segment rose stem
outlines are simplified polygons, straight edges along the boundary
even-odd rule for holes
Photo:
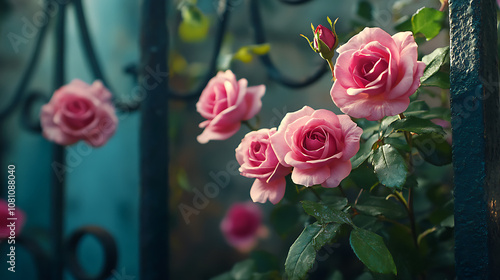
[[[412,233],[413,241],[418,251],[419,248],[417,234],[415,219],[413,201],[413,188],[409,188],[408,193],[408,199],[407,208],[409,216]],[[411,149],[412,151],[412,136],[410,132],[405,131],[404,134],[410,150],[408,160],[408,169],[411,174],[413,171],[412,154]],[[403,113],[399,114],[399,119],[404,119],[405,115]]]
[[[330,68],[332,75],[332,80],[335,81],[336,81],[336,79],[334,75],[334,67],[331,61],[332,60],[326,59],[327,62]]]

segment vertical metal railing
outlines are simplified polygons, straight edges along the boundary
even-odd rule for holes
[[[500,272],[500,218],[499,214],[500,184],[500,112],[498,82],[498,71],[496,9],[494,0],[451,0],[450,5],[450,27],[451,99],[453,142],[453,151],[455,211],[455,242],[456,270],[458,279],[498,279]]]
[[[169,218],[168,214],[169,190],[169,169],[168,88],[168,77],[160,80],[155,80],[149,73],[148,69],[153,69],[158,72],[168,74],[167,58],[168,50],[168,34],[166,25],[167,1],[163,0],[144,0],[142,5],[141,48],[141,60],[139,82],[144,86],[146,97],[141,104],[140,141],[140,230],[139,234],[140,246],[140,279],[168,279],[169,271]]]

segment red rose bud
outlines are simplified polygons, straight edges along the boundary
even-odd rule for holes
[[[335,32],[335,26],[336,20],[333,25],[329,17],[327,19],[330,25],[330,29],[327,28],[321,25],[318,25],[315,30],[312,24],[311,25],[314,35],[312,44],[308,38],[301,34],[301,36],[307,39],[311,47],[315,52],[320,54],[323,59],[329,61],[333,58],[335,49],[338,45],[338,38]]]
[[[314,35],[315,33],[315,35],[313,43],[315,49],[320,50],[320,44],[317,44],[319,40],[323,42],[329,49],[330,50],[334,48],[337,41],[337,39],[334,33],[329,29],[319,24],[316,28]]]

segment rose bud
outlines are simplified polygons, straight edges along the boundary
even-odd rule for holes
[[[309,43],[311,48],[317,53],[319,53],[322,58],[330,62],[333,57],[335,49],[338,45],[338,38],[335,31],[335,24],[338,18],[333,25],[329,17],[327,19],[330,25],[330,29],[327,28],[321,25],[318,25],[315,30],[312,24],[311,25],[314,35],[312,44],[308,38],[301,34],[301,36],[307,39]]]

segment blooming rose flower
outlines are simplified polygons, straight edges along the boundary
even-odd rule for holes
[[[411,32],[401,32],[391,36],[380,28],[366,28],[352,38],[348,42],[337,49],[339,56],[336,62],[334,73],[337,80],[331,90],[331,97],[340,110],[352,117],[370,120],[379,120],[386,116],[392,116],[404,112],[410,103],[409,96],[415,92],[420,84],[420,78],[423,74],[425,63],[417,61],[417,46]]]
[[[253,131],[247,134],[236,149],[236,159],[241,166],[239,170],[243,176],[256,179],[253,184],[250,192],[251,198],[255,202],[265,203],[268,199],[274,204],[278,203],[284,196],[286,184],[285,176],[291,172],[291,168],[280,164],[270,143],[269,137],[277,132],[275,127],[271,129],[261,129],[257,131]]]
[[[8,226],[11,222],[15,222],[15,235],[18,236],[20,234],[25,222],[25,215],[23,211],[21,211],[17,206],[14,211],[15,215],[11,216],[8,208],[8,204],[6,200],[0,199],[0,241],[9,237],[11,232],[10,228],[6,226]],[[17,218],[17,220],[8,220],[8,218]]]
[[[359,150],[359,143],[362,130],[346,115],[336,115],[330,111],[321,109],[317,111],[305,105],[301,110],[286,115],[282,121],[276,133],[271,136],[271,144],[281,164],[293,167],[292,180],[297,184],[308,186],[319,184],[327,188],[337,187],[342,180],[349,175],[352,168],[350,160]]]
[[[220,228],[228,243],[232,246],[243,252],[247,252],[256,246],[258,238],[265,238],[268,234],[267,228],[262,225],[262,213],[260,209],[257,205],[250,202],[245,203],[234,203],[230,208],[221,223]]]
[[[262,105],[261,99],[265,92],[265,85],[247,87],[248,82],[245,78],[237,81],[235,75],[229,70],[224,72],[220,72],[213,78],[209,82],[203,91],[197,104],[196,103],[197,111],[207,120],[199,124],[199,128],[205,128],[202,134],[197,137],[198,142],[202,143],[206,143],[211,140],[223,140],[227,139],[236,133],[239,129],[243,120],[248,120],[254,117],[260,110]]]
[[[83,140],[92,146],[97,147],[104,145],[114,133],[117,126],[118,120],[115,114],[115,110],[111,100],[111,94],[103,85],[100,81],[95,81],[91,86],[80,80],[76,79],[70,83],[56,90],[48,104],[42,106],[41,113],[41,123],[44,137],[51,141],[61,145],[70,145],[75,143],[80,140]]]

